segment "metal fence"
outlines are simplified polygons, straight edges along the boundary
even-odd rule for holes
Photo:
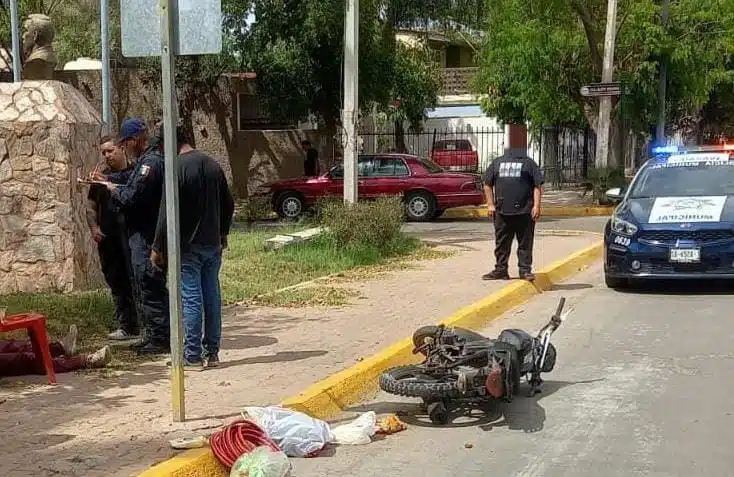
[[[596,141],[594,132],[590,129],[581,129],[557,127],[547,127],[542,130],[539,143],[540,165],[544,171],[547,184],[556,188],[566,185],[578,184],[584,182],[588,179],[588,170],[594,166]]]
[[[364,133],[360,135],[361,151],[366,154],[393,152],[403,152],[427,158],[431,158],[434,152],[440,150],[449,150],[448,155],[453,157],[447,158],[453,168],[482,172],[496,158],[503,154],[505,137],[504,130],[489,128],[476,128],[469,127],[461,129],[433,129],[416,132],[405,131],[402,137],[402,142],[405,147],[402,151],[399,136],[392,132]],[[477,158],[471,160],[471,155],[463,153],[462,148],[466,145],[466,141],[477,154]]]

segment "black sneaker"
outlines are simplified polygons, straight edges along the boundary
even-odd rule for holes
[[[535,275],[531,272],[520,272],[519,277],[521,278],[520,279],[532,282],[535,280]]]
[[[144,345],[136,350],[137,356],[149,356],[169,354],[170,352],[170,346],[159,345],[155,343],[149,342]]]
[[[497,270],[493,270],[493,271],[486,274],[482,276],[483,281],[484,280],[509,280],[510,278],[508,273],[506,272],[501,271]]]

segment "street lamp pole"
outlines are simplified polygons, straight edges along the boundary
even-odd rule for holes
[[[344,59],[344,102],[342,120],[344,135],[344,203],[356,203],[358,196],[357,168],[358,150],[357,125],[358,117],[358,77],[359,11],[359,0],[347,0],[345,24]]]

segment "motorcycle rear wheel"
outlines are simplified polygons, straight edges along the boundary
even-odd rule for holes
[[[409,397],[421,398],[425,400],[437,400],[457,398],[460,394],[455,381],[442,381],[433,376],[426,374],[424,369],[421,366],[411,365],[409,366],[401,366],[393,368],[385,372],[380,376],[379,383],[381,389],[391,394]]]

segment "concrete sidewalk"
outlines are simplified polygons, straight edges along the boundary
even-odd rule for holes
[[[181,425],[171,423],[168,374],[164,363],[149,363],[114,377],[95,375],[60,375],[58,387],[7,387],[7,380],[0,384],[0,432],[10,437],[0,447],[0,475],[9,477],[58,475],[71,476],[130,476],[173,454],[167,443],[168,439],[199,434],[237,417],[243,406],[273,404],[338,371],[408,335],[418,326],[435,322],[507,284],[482,282],[479,277],[492,267],[492,243],[486,240],[462,244],[457,255],[446,259],[417,263],[416,268],[400,271],[378,280],[343,285],[356,290],[363,296],[348,306],[334,309],[296,309],[240,308],[227,310],[221,368],[186,376],[188,422]],[[540,268],[598,241],[598,235],[579,236],[538,236],[536,244],[536,269]],[[514,261],[511,271],[516,272]]]

